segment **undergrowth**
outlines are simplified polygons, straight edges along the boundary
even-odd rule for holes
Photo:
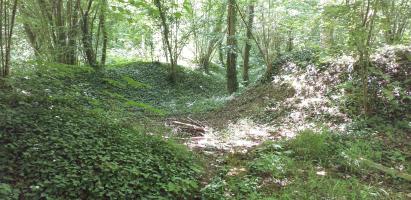
[[[55,66],[45,65],[30,73],[4,80],[0,90],[0,194],[2,199],[114,199],[119,198],[142,199],[192,199],[196,194],[199,187],[198,178],[201,174],[201,167],[194,155],[181,145],[152,135],[161,134],[163,128],[151,127],[148,133],[141,118],[134,118],[132,112],[141,112],[155,116],[161,116],[165,111],[136,98],[132,99],[130,94],[121,93],[122,87],[133,88],[149,88],[147,84],[125,76],[120,79],[107,79],[111,72],[98,76],[87,67]]]
[[[370,140],[369,135],[359,134],[339,135],[326,131],[319,133],[309,130],[299,132],[297,138],[272,142],[267,142],[244,155],[232,154],[227,156],[225,165],[221,166],[215,178],[206,186],[202,190],[203,199],[406,199],[410,188],[408,182],[397,177],[382,173],[361,163],[358,158],[363,157],[388,166],[396,166],[389,159],[397,159],[396,165],[404,166],[409,173],[411,163],[404,159],[392,158],[392,154],[404,158],[406,153],[391,149],[383,144],[376,138]]]

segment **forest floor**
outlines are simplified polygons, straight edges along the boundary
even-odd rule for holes
[[[364,127],[353,125],[351,119],[339,111],[337,102],[344,94],[338,90],[339,78],[346,67],[352,66],[354,61],[346,56],[323,69],[311,65],[301,70],[295,63],[287,63],[271,83],[253,86],[238,94],[229,96],[225,95],[223,68],[214,66],[212,75],[206,75],[201,72],[181,69],[178,84],[172,85],[165,81],[168,75],[164,65],[149,63],[137,63],[114,67],[106,74],[108,82],[115,87],[116,92],[133,101],[145,104],[136,109],[128,110],[133,118],[144,119],[147,133],[157,134],[168,140],[175,140],[187,146],[197,154],[204,164],[202,187],[199,196],[204,199],[314,199],[322,198],[341,199],[404,199],[411,198],[409,181],[362,164],[359,159],[363,157],[388,166],[399,172],[410,173],[411,168],[409,135],[400,131],[393,138],[388,133],[371,130],[364,131]],[[115,82],[124,80],[135,89],[132,90]]]
[[[193,175],[191,165],[186,169],[189,161],[182,163],[177,162],[164,146],[164,152],[156,150],[157,146],[150,146],[149,158],[153,153],[155,162],[142,164],[138,170],[156,172],[156,163],[165,170],[175,170],[168,174],[182,173],[177,176],[201,176],[201,187],[194,192],[197,199],[411,199],[411,183],[403,177],[411,173],[410,136],[406,130],[388,129],[377,131],[355,123],[343,113],[339,112],[337,101],[344,95],[337,89],[339,73],[353,61],[344,57],[331,66],[323,69],[311,66],[302,69],[291,63],[287,63],[271,83],[252,86],[237,94],[229,96],[225,93],[225,82],[224,69],[214,65],[210,76],[198,71],[179,68],[179,82],[173,85],[167,81],[167,68],[163,64],[137,62],[114,65],[98,76],[85,70],[61,66],[48,66],[40,73],[22,73],[13,80],[15,94],[1,100],[0,105],[15,116],[0,124],[12,135],[0,135],[17,144],[8,146],[13,157],[15,150],[31,156],[21,162],[47,163],[48,157],[37,159],[36,151],[26,153],[24,149],[15,149],[25,141],[43,141],[36,134],[26,135],[22,138],[15,138],[12,131],[27,130],[43,130],[41,134],[55,134],[60,133],[82,135],[87,138],[95,132],[99,142],[101,128],[93,126],[85,128],[82,124],[89,124],[89,120],[106,116],[114,123],[118,123],[125,128],[131,128],[147,135],[156,135],[167,141],[177,141],[192,150],[204,169]],[[176,186],[169,182],[181,179],[156,174],[158,186],[176,198]],[[114,161],[118,156],[105,158],[108,164],[99,165],[101,152],[98,148],[97,167],[115,170],[118,163],[132,163],[127,160]],[[60,149],[73,145],[73,157],[90,154],[90,146],[79,152],[77,141],[71,140],[69,144],[64,140]],[[51,121],[57,116],[67,117],[62,125],[56,125],[55,130],[49,128]],[[71,117],[83,112],[82,106],[95,117]],[[19,180],[23,186],[32,187],[29,181],[40,182],[37,176],[31,180]],[[139,184],[152,184],[151,175],[147,173]],[[132,143],[125,143],[138,151],[145,152],[148,146],[136,146]],[[23,170],[16,161],[10,160],[15,168],[11,171]],[[161,190],[153,186],[152,191],[141,191],[150,195]],[[108,153],[123,145],[112,144]],[[381,171],[380,163],[393,171]],[[93,145],[96,141],[87,139],[88,145]],[[67,188],[75,189],[76,185],[67,184]],[[134,155],[124,150],[121,155]],[[52,137],[60,142],[60,134]],[[38,195],[36,191],[29,189],[33,195]],[[94,157],[87,158],[87,162],[93,161]],[[180,157],[187,153],[175,153]],[[116,183],[113,188],[123,184]],[[64,156],[61,161],[66,163]],[[160,181],[169,181],[164,184]]]
[[[272,83],[254,86],[238,95],[230,96],[225,104],[211,111],[186,115],[170,119],[175,122],[184,122],[182,124],[165,123],[173,129],[172,133],[183,140],[185,145],[204,156],[208,164],[202,192],[208,199],[316,199],[322,198],[341,199],[411,199],[410,175],[411,159],[410,155],[411,143],[407,142],[411,139],[407,132],[396,132],[398,138],[394,138],[389,131],[359,127],[345,114],[341,112],[336,102],[345,94],[339,88],[341,73],[354,65],[354,59],[344,56],[322,70],[311,64],[303,70],[293,63],[285,64]],[[200,132],[186,127],[187,123],[202,128]],[[393,171],[381,170],[380,164],[387,165],[386,169],[393,169]],[[406,179],[400,178],[395,173],[405,173]],[[362,163],[362,159],[371,160],[371,164]]]

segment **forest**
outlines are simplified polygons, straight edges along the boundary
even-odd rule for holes
[[[0,0],[0,199],[8,200],[89,199],[263,200],[368,199],[411,200],[411,0]]]

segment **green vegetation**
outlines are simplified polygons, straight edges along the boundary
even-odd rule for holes
[[[191,197],[199,187],[198,178],[201,174],[201,168],[195,157],[182,146],[171,141],[166,141],[156,136],[149,136],[140,123],[131,123],[127,126],[123,125],[131,118],[117,118],[120,113],[112,116],[111,112],[123,112],[128,109],[128,104],[124,103],[123,108],[115,108],[123,103],[121,97],[115,101],[109,96],[97,96],[90,92],[90,88],[103,87],[109,87],[105,82],[88,78],[90,71],[86,68],[54,67],[52,68],[43,68],[27,77],[7,80],[7,86],[1,90],[0,136],[2,143],[0,150],[1,163],[2,193],[9,193],[7,196],[13,199],[19,196],[27,199],[49,198],[53,199],[62,197],[69,198],[120,198],[126,196],[132,198],[154,198],[159,197],[180,199]],[[153,111],[151,107],[142,103],[138,103],[138,109]],[[110,112],[104,112],[108,107],[112,107]],[[149,131],[160,132],[160,128]],[[103,100],[96,104],[97,98]]]
[[[0,0],[0,200],[30,199],[185,199],[189,200],[332,199],[411,199],[411,86],[411,0],[129,0]]]
[[[321,198],[342,199],[408,199],[406,191],[410,189],[407,180],[389,176],[364,165],[356,158],[363,157],[380,162],[390,163],[390,154],[394,153],[390,147],[382,144],[376,144],[378,140],[367,141],[364,135],[359,136],[351,135],[341,136],[332,134],[328,132],[316,133],[312,131],[303,131],[294,139],[284,141],[268,142],[256,148],[245,155],[232,155],[226,158],[227,163],[219,171],[218,175],[203,189],[202,194],[205,199],[317,199]],[[378,181],[388,181],[400,187],[380,186]],[[396,154],[404,156],[404,152],[396,152]]]

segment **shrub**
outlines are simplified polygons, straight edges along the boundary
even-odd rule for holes
[[[330,154],[331,156],[332,151],[327,142],[328,135],[325,133],[316,133],[310,130],[306,130],[301,132],[293,139],[288,142],[288,147],[294,152],[297,157],[307,160],[319,161],[326,160]]]
[[[270,175],[276,178],[286,178],[289,173],[290,170],[294,164],[293,160],[283,155],[271,154],[264,154],[259,157],[255,159],[251,162],[250,163],[249,167],[251,172],[261,175],[266,174]]]

